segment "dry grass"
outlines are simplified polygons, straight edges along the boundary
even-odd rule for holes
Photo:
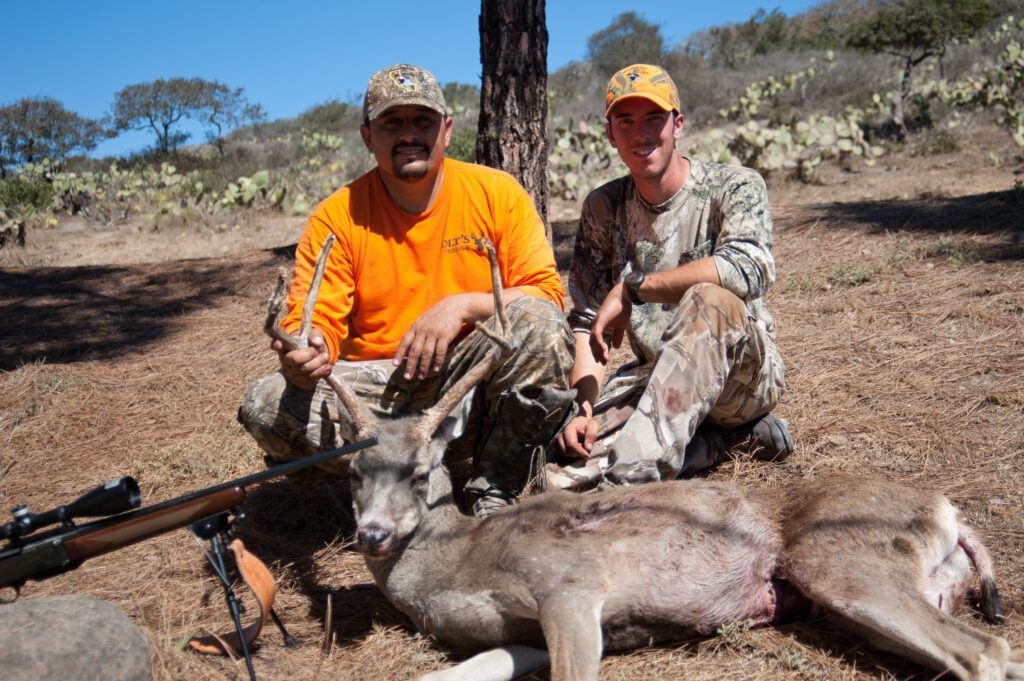
[[[958,198],[782,206],[776,210],[779,281],[771,295],[788,369],[789,389],[780,410],[792,425],[799,452],[781,466],[737,460],[711,474],[751,486],[844,472],[891,477],[947,491],[983,535],[995,557],[1008,622],[996,631],[1024,648],[1024,275],[1020,238],[1024,215],[1016,193],[989,190]],[[289,263],[286,251],[255,251],[239,256],[133,265],[0,270],[0,371],[0,490],[4,507],[25,501],[37,512],[64,502],[105,479],[130,473],[140,480],[146,502],[155,502],[261,468],[260,453],[233,419],[245,383],[275,366],[258,325],[277,267]],[[260,679],[410,679],[451,662],[446,650],[416,633],[377,591],[348,541],[353,526],[343,485],[284,481],[264,484],[250,493],[240,534],[256,553],[271,563],[282,584],[277,607],[304,647],[289,651],[274,630],[267,629],[254,659]],[[228,627],[221,595],[191,536],[178,531],[92,561],[66,576],[27,585],[24,598],[81,591],[113,601],[141,626],[150,642],[156,679],[242,679],[245,667],[225,660],[183,653],[182,642],[198,630]],[[903,661],[877,653],[815,620],[772,630],[727,629],[716,638],[605,659],[602,679],[929,679],[935,677]],[[334,647],[321,653],[327,595],[333,600]],[[973,625],[994,631],[969,610],[961,615]]]

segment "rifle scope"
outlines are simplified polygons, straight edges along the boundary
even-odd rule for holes
[[[141,496],[138,484],[131,476],[125,476],[107,482],[86,493],[71,503],[40,514],[34,514],[29,511],[27,505],[21,504],[11,510],[14,520],[0,526],[0,538],[15,540],[39,528],[59,522],[67,523],[76,518],[104,517],[139,508],[141,504]]]

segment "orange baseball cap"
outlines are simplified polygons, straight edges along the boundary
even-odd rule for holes
[[[606,119],[615,104],[625,99],[636,98],[647,99],[666,111],[681,111],[677,88],[669,74],[661,67],[644,64],[635,64],[620,70],[609,81],[606,94]]]

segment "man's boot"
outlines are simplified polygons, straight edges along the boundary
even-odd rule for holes
[[[514,504],[517,500],[517,494],[496,486],[492,486],[480,492],[467,491],[467,496],[473,499],[470,507],[472,514],[478,518],[485,518]]]
[[[762,417],[740,428],[750,428],[749,438],[753,446],[752,455],[757,459],[765,461],[780,462],[789,457],[795,450],[795,445],[790,434],[786,421],[769,412]]]
[[[709,423],[704,423],[699,427],[687,448],[686,457],[687,464],[684,468],[683,473],[687,472],[691,458],[697,463],[707,461],[702,467],[720,462],[726,458],[732,450],[739,448],[750,453],[753,458],[764,461],[781,462],[794,452],[795,447],[786,422],[771,412],[763,416],[734,428],[725,428]]]

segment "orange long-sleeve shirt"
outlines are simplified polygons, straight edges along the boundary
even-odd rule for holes
[[[525,294],[549,300],[561,309],[564,293],[542,223],[527,192],[509,175],[498,170],[445,158],[441,188],[433,206],[422,214],[410,214],[394,204],[375,168],[327,198],[313,211],[298,246],[283,328],[293,330],[299,327],[302,307],[320,249],[331,232],[336,236],[314,313],[313,326],[323,332],[332,359],[361,360],[392,357],[409,326],[432,305],[451,293],[491,291],[490,270],[486,254],[476,249],[474,236],[487,236],[496,248],[503,287],[519,287]]]

